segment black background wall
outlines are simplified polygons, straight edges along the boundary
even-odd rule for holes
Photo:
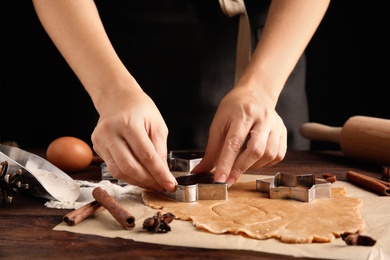
[[[325,17],[307,49],[308,59],[307,91],[309,96],[310,114],[310,120],[333,126],[342,126],[349,117],[356,115],[363,115],[390,119],[390,100],[388,95],[389,87],[388,80],[389,66],[387,62],[389,55],[389,16],[385,13],[386,9],[381,1],[331,1],[330,7]],[[339,149],[337,145],[325,143],[312,142],[312,148],[324,149],[329,148]]]
[[[0,49],[1,72],[0,112],[2,116],[0,122],[0,141],[16,140],[22,148],[46,146],[57,137],[65,135],[76,136],[90,143],[90,136],[97,120],[97,114],[89,97],[77,79],[44,31],[34,11],[31,1],[1,1],[1,37],[2,41]],[[374,16],[369,9],[363,8],[363,2],[345,0],[343,1],[332,1],[329,10],[307,49],[308,68],[307,85],[310,109],[310,120],[334,126],[342,126],[349,117],[355,115],[365,115],[390,119],[387,72],[388,65],[379,62],[381,57],[386,57],[387,50],[380,45],[388,30],[383,24],[368,18]],[[312,149],[338,149],[335,144],[313,142]],[[377,31],[379,26],[385,29],[378,34],[373,31],[374,27]],[[370,7],[381,8],[371,1]],[[374,46],[366,44],[368,39]]]

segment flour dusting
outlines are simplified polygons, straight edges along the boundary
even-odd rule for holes
[[[75,201],[59,201],[51,200],[45,203],[45,206],[49,208],[64,209],[77,209],[90,202],[94,200],[92,193],[93,189],[97,187],[101,187],[102,189],[106,190],[108,194],[117,199],[119,199],[123,197],[127,194],[136,192],[140,193],[140,189],[136,186],[131,185],[121,186],[117,184],[111,182],[107,180],[103,180],[97,183],[95,182],[76,180],[76,184],[80,186],[80,194],[79,198]]]
[[[77,199],[73,194],[79,195],[78,191],[79,187],[74,181],[69,181],[60,177],[49,171],[43,169],[33,168],[27,168],[42,185],[48,193],[56,199],[60,201],[65,201],[71,198]]]

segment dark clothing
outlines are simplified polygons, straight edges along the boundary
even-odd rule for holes
[[[117,51],[120,56],[146,93],[151,96],[160,110],[169,128],[168,149],[202,149],[206,148],[209,127],[220,101],[234,85],[236,47],[238,23],[238,16],[230,18],[222,12],[217,0],[196,0],[144,1],[97,1],[103,21]],[[303,55],[288,81],[278,102],[277,109],[288,129],[288,149],[308,150],[310,143],[299,135],[298,129],[300,124],[308,120],[307,104],[305,90],[305,59]],[[253,47],[259,38],[265,21],[269,1],[246,1],[247,10],[251,22]]]
[[[105,28],[118,55],[146,93],[151,96],[160,110],[169,128],[168,149],[202,149],[206,147],[209,127],[220,101],[234,85],[236,45],[237,41],[238,16],[230,18],[222,12],[218,0],[110,0],[95,0]],[[97,120],[98,116],[88,95],[44,30],[30,4],[29,9],[19,15],[24,18],[24,26],[14,30],[6,42],[4,63],[7,69],[2,78],[1,92],[5,98],[0,106],[8,111],[7,118],[7,126],[0,129],[0,141],[15,140],[23,147],[48,145],[55,138],[66,135],[77,136],[88,142]],[[277,105],[277,109],[289,130],[288,149],[309,149],[309,142],[298,135],[298,128],[301,123],[307,121],[307,108],[305,92],[305,60],[303,56],[297,67],[289,79]],[[266,17],[269,1],[249,0],[246,4],[253,33],[253,47],[259,36]],[[16,101],[25,109],[22,116],[12,111]],[[23,76],[27,71],[29,76],[27,86]],[[56,112],[54,117],[47,113],[48,109]],[[21,13],[19,5],[13,8]],[[25,95],[20,96],[20,89]]]

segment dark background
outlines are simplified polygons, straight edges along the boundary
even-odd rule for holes
[[[18,142],[23,148],[47,146],[55,138],[66,135],[76,136],[90,143],[90,135],[97,121],[97,114],[89,97],[77,79],[44,31],[35,13],[31,1],[9,1],[1,1],[1,37],[2,41],[0,53],[1,68],[0,111],[2,117],[0,123],[0,142],[13,140]],[[354,115],[363,115],[386,118],[390,118],[390,113],[388,93],[387,68],[388,29],[372,10],[384,9],[384,4],[377,5],[374,0],[367,8],[361,1],[345,0],[341,1],[332,1],[329,10],[307,49],[307,90],[310,109],[310,121],[322,123],[333,126],[342,126],[348,118]],[[312,149],[339,149],[336,144],[313,142]]]

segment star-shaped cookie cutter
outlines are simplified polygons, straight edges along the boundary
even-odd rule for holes
[[[224,182],[214,182],[214,173],[200,173],[198,174],[188,174],[180,176],[176,178],[178,184],[175,192],[168,192],[166,191],[161,193],[162,195],[180,202],[195,202],[198,200],[228,200],[228,184]]]
[[[314,174],[308,174],[296,175],[286,174],[279,172],[274,177],[270,178],[260,179],[261,178],[256,179],[256,190],[262,192],[269,194],[270,199],[292,199],[304,202],[310,202],[315,199],[322,198],[331,198],[331,183],[324,180],[316,179]]]
[[[190,150],[173,150],[169,152],[168,157],[168,161],[169,167],[171,171],[185,172],[190,173],[195,166],[198,165],[202,158],[204,154],[204,152],[202,151]]]

